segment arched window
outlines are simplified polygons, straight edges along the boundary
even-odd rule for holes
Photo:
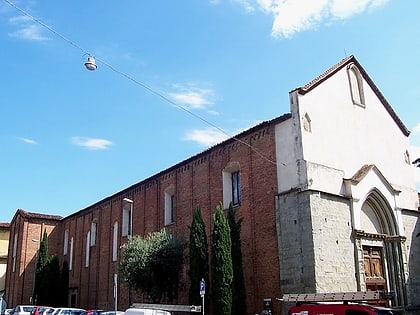
[[[312,132],[311,121],[310,117],[308,113],[304,113],[306,114],[303,117],[303,126],[304,130],[308,132]]]
[[[352,100],[354,104],[362,106],[365,106],[365,101],[363,89],[363,82],[362,77],[358,68],[353,64],[352,64],[347,68],[348,72],[349,79],[351,94]]]

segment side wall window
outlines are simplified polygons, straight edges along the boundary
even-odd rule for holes
[[[73,262],[74,246],[74,239],[75,238],[71,237],[70,242],[70,249],[69,266],[69,270],[71,271],[73,267]]]
[[[96,221],[94,221],[91,223],[90,246],[92,246],[96,245],[97,241],[97,227],[98,225]]]
[[[12,272],[15,272],[16,270],[16,263],[17,249],[17,245],[18,235],[17,232],[14,236],[13,247],[13,261]]]
[[[88,231],[86,237],[86,251],[85,255],[86,253],[85,260],[85,267],[89,267],[90,250],[90,245],[91,233],[92,232]]]
[[[64,241],[63,248],[63,254],[64,256],[67,255],[68,251],[69,233],[69,231],[67,228],[64,233],[64,239],[63,243]]]
[[[165,214],[164,221],[165,225],[171,224],[171,223],[175,222],[175,196],[174,189],[175,188],[171,187],[165,190],[165,196],[164,194],[165,202]]]
[[[241,199],[240,179],[240,172],[238,171],[234,171],[236,172],[231,173],[232,183],[232,201],[233,205],[237,205],[240,203]]]
[[[118,247],[118,222],[115,222],[113,226],[113,235],[112,252],[112,261],[117,261]]]
[[[128,203],[124,205],[123,209],[122,228],[122,236],[126,236],[130,235],[131,227],[131,204]]]
[[[239,205],[241,201],[241,175],[239,167],[239,163],[232,163],[222,171],[223,188],[223,205],[225,209],[228,208],[231,201],[233,205]]]

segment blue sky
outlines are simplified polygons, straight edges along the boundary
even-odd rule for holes
[[[412,156],[420,158],[420,18],[420,2],[416,0],[275,0],[79,1],[0,0],[0,149],[0,222],[9,222],[17,209],[66,216],[90,205],[197,153],[228,136],[289,111],[288,92],[310,81],[346,56],[354,53],[411,133]],[[98,67],[97,71],[87,71],[83,65],[88,55],[96,56]]]

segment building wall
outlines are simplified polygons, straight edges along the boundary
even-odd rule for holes
[[[409,301],[414,305],[420,305],[420,264],[418,259],[420,256],[420,224],[419,215],[412,212],[403,211],[404,229],[410,232],[404,245],[408,254],[408,267],[406,275],[406,279],[408,284],[408,291]]]
[[[365,288],[365,275],[363,267],[363,246],[375,243],[387,257],[384,265],[388,270],[387,284],[393,286],[388,289],[399,291],[398,305],[404,305],[404,290],[417,292],[419,279],[415,272],[420,264],[419,255],[409,254],[418,251],[419,244],[413,237],[414,222],[418,220],[418,195],[415,188],[413,167],[410,162],[408,154],[409,147],[408,132],[374,84],[355,59],[351,57],[329,70],[307,85],[290,92],[291,120],[276,127],[277,156],[280,163],[278,173],[279,183],[278,212],[281,284],[283,292],[323,292],[360,290]],[[377,220],[383,228],[370,235],[366,234],[357,239],[353,238],[353,232],[365,229],[360,220],[366,202],[377,201]],[[349,77],[349,68],[359,67],[359,77],[364,97],[363,103],[354,102]],[[409,275],[409,286],[404,285],[402,269]],[[416,299],[408,299],[410,303],[419,304]],[[295,253],[291,258],[283,253]],[[296,236],[288,240],[286,235]],[[398,252],[398,256],[392,255],[392,251]],[[309,191],[310,197],[306,196],[305,191]],[[291,179],[282,182],[285,177]]]
[[[419,295],[419,244],[418,197],[415,193],[414,181],[404,152],[408,149],[408,140],[400,124],[384,106],[384,102],[367,77],[363,77],[366,106],[352,105],[346,66],[319,78],[315,88],[305,92],[300,89],[290,92],[291,113],[256,126],[228,140],[106,198],[63,219],[31,214],[19,210],[12,221],[7,274],[7,298],[12,304],[29,303],[32,292],[38,243],[45,229],[49,234],[50,253],[58,253],[60,260],[69,262],[69,305],[89,309],[125,309],[133,302],[147,302],[146,297],[129,290],[118,274],[118,264],[121,259],[120,246],[128,241],[128,235],[123,235],[126,208],[133,207],[133,234],[141,236],[165,228],[175,236],[188,240],[194,207],[200,207],[206,227],[207,236],[211,245],[212,218],[216,205],[224,201],[223,171],[239,170],[241,175],[241,203],[235,207],[238,218],[243,218],[241,238],[248,314],[261,313],[264,298],[272,298],[274,313],[279,313],[281,305],[274,300],[284,293],[351,291],[360,289],[363,282],[363,238],[355,240],[353,233],[363,226],[360,219],[363,205],[373,191],[381,197],[382,204],[395,220],[395,225],[392,229],[393,249],[399,249],[400,242],[405,246],[395,267],[403,266],[408,283],[407,290],[411,302],[417,303]],[[175,303],[188,305],[188,258],[181,274],[180,288]],[[173,222],[165,224],[165,192],[173,192],[175,204],[175,217]],[[354,180],[354,175],[366,164],[375,165],[362,179]],[[113,248],[118,248],[117,259],[113,260]],[[16,255],[11,255],[15,242],[17,246]],[[96,242],[91,241],[96,229]],[[211,285],[206,291],[211,298]]]
[[[0,223],[0,296],[5,289],[5,280],[6,276],[7,260],[8,252],[9,236],[10,224],[8,223]]]
[[[55,228],[59,223],[59,217],[55,217],[44,215],[34,215],[19,209],[12,220],[10,231],[10,238],[8,250],[8,254],[6,281],[6,299],[9,306],[14,306],[18,304],[31,304],[34,285],[36,264],[37,262],[37,251],[38,251],[43,232],[46,231],[49,236],[49,253],[52,254],[56,253],[58,248],[58,241]],[[16,250],[14,252],[14,246],[16,246]]]
[[[216,205],[223,201],[223,187],[222,172],[233,165],[239,168],[241,176],[241,203],[236,208],[238,218],[243,218],[241,234],[248,313],[261,312],[264,298],[270,297],[274,300],[280,292],[278,254],[275,219],[275,204],[274,200],[277,189],[276,166],[274,162],[274,131],[275,121],[257,127],[240,136],[242,142],[230,141],[208,150],[110,197],[63,219],[60,238],[63,243],[68,230],[68,249],[73,238],[73,258],[70,260],[70,250],[64,256],[64,243],[59,250],[62,260],[72,261],[70,276],[70,289],[77,293],[76,307],[114,309],[113,279],[118,270],[118,261],[112,261],[113,231],[115,222],[118,222],[118,247],[127,241],[127,236],[122,236],[122,210],[125,205],[124,198],[133,200],[133,235],[142,235],[165,228],[175,236],[188,240],[194,207],[200,207],[206,227],[207,236],[211,244],[212,218]],[[118,309],[126,309],[130,302],[140,302],[142,297],[133,292],[129,293],[125,284],[119,278],[118,285]],[[175,221],[167,226],[164,221],[165,201],[165,192],[169,189],[175,193]],[[187,260],[182,274],[177,303],[188,304],[188,295],[189,285]],[[98,223],[98,236],[96,245],[86,247],[87,237],[93,221]],[[89,265],[85,266],[87,249],[89,247]],[[212,290],[209,284],[209,295]]]
[[[365,164],[375,164],[389,182],[402,192],[396,197],[396,207],[411,209],[417,209],[418,203],[417,192],[415,188],[413,167],[405,156],[410,147],[408,137],[390,114],[386,107],[366,78],[362,77],[363,91],[365,98],[364,106],[354,104],[352,100],[348,74],[348,67],[344,66],[340,70],[316,87],[303,95],[297,91],[293,92],[295,100],[291,104],[292,115],[300,121],[295,124],[302,136],[302,158],[307,162],[326,166],[330,169],[342,170],[345,178],[350,178]],[[329,192],[335,194],[341,194],[341,183],[332,182],[324,179],[328,174],[316,168],[308,168],[308,185],[311,189]],[[311,131],[305,130],[302,122],[306,114],[310,119]]]

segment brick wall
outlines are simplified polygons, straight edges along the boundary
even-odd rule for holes
[[[274,152],[274,124],[266,124],[242,135],[241,139],[244,143],[232,140],[210,149],[153,176],[64,219],[60,231],[60,249],[58,249],[61,259],[69,261],[70,247],[67,255],[63,256],[63,242],[65,230],[69,230],[69,241],[73,237],[73,261],[70,276],[70,288],[77,293],[77,306],[87,308],[114,309],[113,275],[118,272],[118,262],[112,262],[113,225],[115,221],[119,224],[118,238],[119,246],[128,240],[121,235],[123,198],[133,199],[133,235],[142,235],[165,228],[174,235],[188,240],[193,211],[196,206],[201,208],[208,238],[211,244],[212,216],[215,208],[223,199],[222,171],[231,162],[240,166],[242,203],[236,208],[238,218],[243,217],[242,230],[242,245],[248,312],[252,314],[261,312],[263,299],[270,296],[273,300],[280,295],[279,282],[279,270],[275,220],[275,195],[277,191],[277,179]],[[164,222],[164,192],[169,188],[173,188],[175,196],[175,221],[165,227]],[[118,287],[118,309],[123,310],[128,307],[129,302],[141,302],[142,297],[133,292],[129,293],[125,284],[119,278]],[[89,248],[89,266],[85,268],[86,250],[86,236],[91,227],[92,220],[98,223],[98,239],[97,244]],[[188,258],[182,274],[177,304],[188,304]]]

